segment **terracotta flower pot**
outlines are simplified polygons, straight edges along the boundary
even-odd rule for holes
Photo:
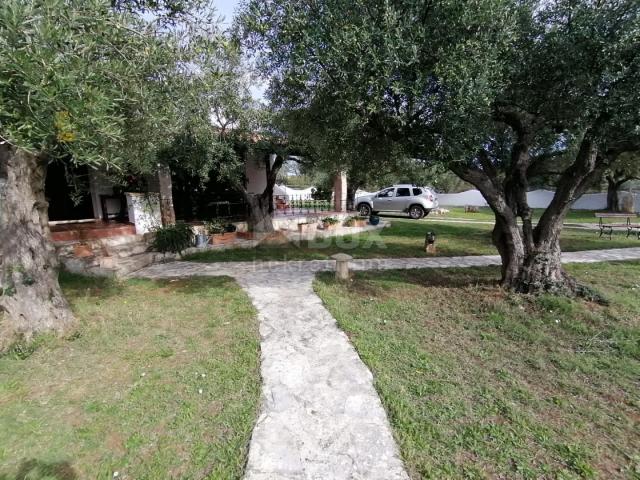
[[[238,237],[237,232],[225,232],[227,233],[214,234],[210,236],[210,243],[213,245],[220,245],[232,243],[236,241]]]

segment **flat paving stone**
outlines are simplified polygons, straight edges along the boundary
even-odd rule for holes
[[[249,274],[236,276],[259,312],[261,343],[261,372],[263,380],[262,408],[252,436],[245,476],[246,480],[279,479],[408,479],[392,435],[385,413],[373,385],[373,377],[312,288],[313,273],[286,272]]]
[[[165,278],[201,275],[234,277],[247,292],[259,313],[261,343],[262,405],[252,436],[245,476],[246,480],[407,480],[406,474],[384,410],[373,386],[373,376],[313,290],[312,283],[316,272],[334,270],[335,260],[312,261],[239,262],[213,263],[175,262],[151,265],[137,272],[133,276],[152,278]],[[350,262],[351,270],[370,270],[465,267],[499,265],[500,257],[496,255],[482,256],[373,259],[355,259]],[[640,247],[563,253],[564,263],[583,263],[640,259]]]

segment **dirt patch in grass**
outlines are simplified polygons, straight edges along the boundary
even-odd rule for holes
[[[321,275],[314,286],[375,376],[375,385],[386,408],[411,477],[417,478],[640,478],[640,298],[640,262],[621,263],[573,265],[568,267],[579,279],[604,293],[612,303],[607,306],[552,296],[533,297],[510,294],[496,287],[497,268],[415,270],[359,273],[347,288],[334,282],[330,274]]]
[[[0,478],[112,478],[116,470],[121,478],[201,478],[206,470],[210,478],[240,478],[259,400],[259,344],[256,316],[248,298],[235,282],[226,278],[198,278],[162,281],[132,280],[121,282],[64,275],[61,284],[80,322],[80,330],[70,339],[47,339],[25,360],[10,355],[0,358]]]

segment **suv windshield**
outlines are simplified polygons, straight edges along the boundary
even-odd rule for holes
[[[391,197],[393,196],[394,188],[387,188],[389,189],[382,190],[377,196],[381,198],[384,197]]]

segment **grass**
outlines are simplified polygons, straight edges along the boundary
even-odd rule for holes
[[[569,271],[610,298],[609,307],[553,296],[530,297],[506,293],[494,285],[499,271],[490,268],[372,272],[359,273],[349,285],[337,284],[330,274],[324,274],[314,283],[317,291],[372,372],[407,467],[412,479],[471,478],[575,479],[580,478],[640,478],[640,303],[640,262],[570,265]]]
[[[187,260],[205,262],[270,260],[309,260],[326,259],[335,253],[344,252],[357,258],[424,257],[424,239],[427,231],[432,230],[437,233],[437,256],[498,254],[491,242],[491,225],[467,223],[450,223],[438,221],[434,217],[419,221],[391,217],[391,226],[380,231],[302,242],[298,244],[291,243],[286,245],[261,245],[254,249],[240,249],[220,251],[209,250],[196,253],[186,257]],[[621,232],[615,232],[612,240],[598,237],[598,231],[565,228],[562,233],[561,248],[566,251],[630,247],[640,247],[640,242],[635,236],[627,238]]]
[[[494,221],[494,215],[492,211],[489,207],[480,207],[477,213],[464,212],[464,207],[445,207],[444,208],[451,211],[443,218],[452,218],[473,220],[480,221]],[[570,210],[565,219],[565,223],[598,223],[599,219],[595,217],[596,210]],[[544,211],[544,209],[533,209],[533,216],[534,220],[538,220]]]
[[[37,350],[18,349],[0,358],[0,479],[45,479],[68,480],[79,478],[111,479],[115,477],[133,479],[183,478],[198,479],[240,479],[259,400],[259,344],[256,315],[247,297],[235,282],[227,278],[197,278],[165,281],[133,280],[119,282],[66,275],[60,281],[80,324],[79,331],[68,339],[40,337]]]

